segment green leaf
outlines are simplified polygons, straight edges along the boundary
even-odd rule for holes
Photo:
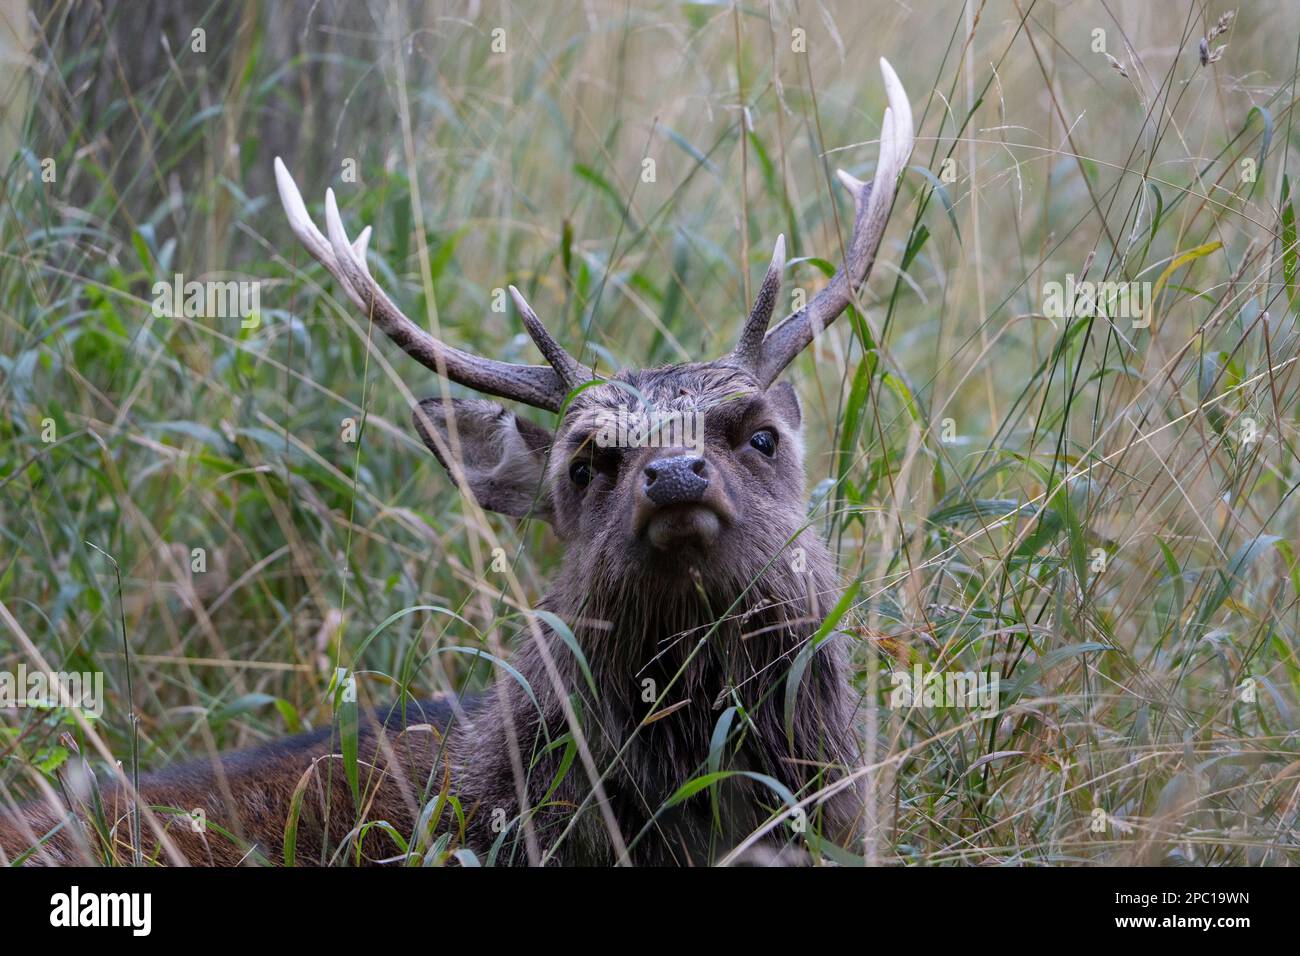
[[[336,697],[336,715],[339,727],[340,743],[346,777],[355,802],[360,805],[358,755],[359,717],[358,705],[355,693],[345,694],[345,689],[349,684],[348,680],[339,681],[335,691]],[[353,685],[355,690],[355,673],[349,673]]]
[[[612,207],[626,222],[630,227],[635,225],[630,216],[628,206],[617,190],[597,171],[592,167],[579,163],[575,163],[573,169],[578,176],[595,186],[601,194],[608,199]]]
[[[468,619],[445,607],[437,605],[414,605],[400,610],[390,615],[370,632],[353,654],[352,660],[359,662],[372,642],[393,623],[411,614],[426,611],[446,616],[461,624],[465,625],[475,636],[481,639],[481,635],[478,630]]]
[[[721,771],[707,774],[689,781],[677,790],[664,804],[663,809],[668,809],[683,802],[698,793],[726,779],[738,776],[749,778],[765,785],[780,797],[793,811],[797,806],[797,802],[788,788],[783,784],[770,776],[749,771]]]
[[[1059,664],[1084,654],[1112,650],[1110,646],[1097,642],[1089,641],[1054,649],[1042,655],[1033,663],[1018,672],[1015,679],[1002,696],[1003,706],[1020,696],[1034,683],[1039,680],[1049,671]]]
[[[1148,181],[1146,185],[1155,196],[1156,208],[1152,217],[1148,241],[1148,245],[1155,239],[1162,218],[1164,206],[1162,195],[1154,183]]]
[[[961,243],[960,231],[955,214],[953,202],[944,184],[928,168],[915,163],[907,168],[922,175],[929,183],[934,191],[938,195],[959,243]]]
[[[1220,570],[1218,584],[1206,597],[1196,616],[1196,622],[1191,634],[1196,635],[1208,622],[1210,618],[1230,595],[1236,584],[1241,581],[1246,570],[1269,548],[1282,540],[1281,536],[1262,534],[1253,538],[1239,549],[1233,556],[1226,571]]]
[[[1257,113],[1262,117],[1264,128],[1257,160],[1256,183],[1262,178],[1262,173],[1265,161],[1274,133],[1274,121],[1271,113],[1265,106],[1255,106],[1248,110],[1246,124],[1249,125],[1251,117]],[[1254,189],[1254,184],[1252,184],[1252,194]]]
[[[927,517],[926,522],[933,527],[939,528],[967,520],[981,519],[985,521],[1005,520],[1024,511],[1029,518],[1035,515],[1032,506],[1012,499],[971,499],[937,509]]]
[[[839,622],[850,609],[864,577],[860,574],[844,592],[818,630],[798,652],[787,675],[784,698],[784,721],[788,743],[793,747],[794,739],[794,716],[797,697],[803,674],[813,656],[824,642],[836,634]]]
[[[862,422],[873,375],[878,365],[878,354],[871,343],[864,343],[865,354],[855,370],[849,395],[844,407],[844,420],[839,439],[839,453],[837,473],[837,488],[845,489],[847,474],[856,461],[854,452]]]
[[[600,698],[586,658],[575,636],[567,624],[552,612],[535,609],[534,613],[548,625],[552,631],[563,640],[575,657],[585,680],[593,696],[593,701]]]
[[[723,749],[727,738],[732,720],[738,710],[733,704],[724,710],[715,725],[710,742],[707,764],[709,772],[716,772],[720,769]]]
[[[1174,256],[1158,278],[1154,286],[1148,303],[1146,319],[1149,324],[1154,322],[1157,302],[1165,286],[1174,273],[1182,266],[1208,255],[1222,247],[1222,242],[1216,240],[1195,247],[1183,253]]]
[[[720,175],[720,172],[715,164],[709,159],[705,153],[676,131],[666,125],[660,124],[659,128],[666,134],[671,141],[691,157],[697,164],[715,175]]]
[[[470,225],[464,225],[450,234],[439,243],[434,253],[430,256],[429,267],[431,280],[436,282],[448,265],[453,257],[459,243],[470,230]]]
[[[1290,190],[1289,178],[1284,174],[1282,190],[1282,248],[1283,278],[1288,291],[1288,300],[1292,308],[1295,307],[1297,292],[1297,232],[1295,212]]]
[[[527,679],[516,669],[503,660],[481,649],[457,646],[438,648],[435,652],[441,654],[448,653],[463,654],[489,661],[499,667],[520,685],[539,712],[541,712],[540,705]]]

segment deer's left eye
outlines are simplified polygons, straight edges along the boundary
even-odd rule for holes
[[[768,429],[761,429],[753,434],[750,439],[750,445],[768,457],[772,457],[775,453],[777,446],[777,439],[775,433]]]
[[[590,483],[592,476],[590,465],[586,461],[580,460],[574,460],[569,467],[569,475],[571,480],[579,487],[584,487]]]

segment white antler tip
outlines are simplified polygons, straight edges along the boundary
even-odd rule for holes
[[[346,261],[357,262],[351,241],[348,237],[342,222],[333,188],[326,190],[326,218],[327,234],[336,258],[341,264]]]
[[[867,184],[841,169],[836,169],[836,175],[839,180],[852,195],[856,198]]]
[[[368,246],[372,231],[371,227],[366,225],[352,245],[353,252],[360,266],[369,274],[368,267],[366,261]]]
[[[515,304],[517,309],[526,320],[530,318],[533,314],[531,308],[522,294],[514,285],[508,285],[508,290]]]
[[[287,168],[279,157],[275,157],[274,168],[277,187],[282,205],[295,232],[299,235],[312,224],[298,188]]]
[[[886,59],[882,57],[880,63],[889,105],[882,133],[882,161],[895,165],[901,170],[906,164],[912,150],[914,135],[914,127],[910,104],[905,90],[895,71]],[[884,148],[888,137],[888,151]]]
[[[778,235],[775,244],[773,256],[773,263],[779,263],[783,268],[786,254],[786,243],[784,233]]]

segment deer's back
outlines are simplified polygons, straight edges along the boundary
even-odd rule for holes
[[[455,718],[456,704],[445,697],[367,712],[359,718],[357,734],[358,802],[342,761],[343,739],[337,724],[212,758],[198,758],[140,777],[140,793],[154,812],[156,827],[143,820],[141,844],[145,856],[168,862],[170,856],[160,844],[158,828],[190,864],[229,865],[260,861],[281,862],[285,856],[286,830],[292,821],[294,858],[302,864],[328,863],[349,839],[366,820],[385,820],[407,837],[430,790],[433,773],[443,752],[446,730]],[[65,864],[85,863],[111,853],[123,862],[132,857],[130,802],[124,790],[111,781],[98,787],[107,833],[96,833],[89,795],[77,816],[89,822],[82,828],[63,806],[57,809],[39,801],[23,806],[19,815],[0,816],[0,851],[11,861],[52,832],[30,859],[32,863]],[[361,843],[363,863],[396,854],[397,846],[378,828],[370,828]]]

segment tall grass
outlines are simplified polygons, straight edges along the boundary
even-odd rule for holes
[[[919,139],[862,312],[836,325],[790,371],[805,402],[812,517],[828,534],[853,599],[845,620],[863,690],[868,862],[921,864],[1166,863],[1294,864],[1300,795],[1296,409],[1295,103],[1300,14],[1286,2],[1244,4],[1203,65],[1198,45],[1230,7],[1201,3],[915,3],[625,4],[371,3],[33,5],[30,98],[17,91],[5,108],[22,116],[22,148],[5,169],[0,227],[0,600],[11,616],[0,637],[0,665],[105,672],[110,706],[92,728],[112,756],[130,764],[136,712],[142,767],[243,745],[332,720],[336,667],[356,669],[363,701],[483,687],[488,668],[432,648],[470,644],[522,609],[491,559],[499,543],[523,594],[536,600],[559,551],[549,534],[468,510],[408,425],[410,402],[437,387],[366,327],[290,236],[273,195],[270,162],[280,152],[312,201],[333,185],[349,224],[374,223],[372,269],[405,309],[462,347],[503,358],[536,361],[499,289],[518,284],[559,337],[605,369],[716,356],[730,345],[777,233],[788,236],[791,284],[811,295],[839,259],[852,213],[829,174],[839,165],[868,179],[884,101],[874,59],[893,61],[914,101]],[[66,710],[17,710],[0,715],[0,806],[39,792],[91,733]],[[998,673],[1003,710],[992,720],[959,708],[891,708],[891,668]],[[260,323],[155,315],[152,285],[174,275],[261,281]],[[1046,285],[1066,278],[1151,283],[1142,320],[1046,314]],[[448,860],[456,842],[433,832],[429,862]],[[455,612],[396,614],[422,604]]]

